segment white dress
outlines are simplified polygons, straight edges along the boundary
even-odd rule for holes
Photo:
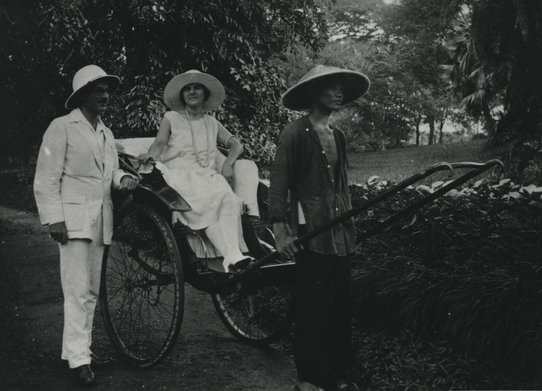
[[[169,111],[165,115],[171,125],[171,134],[160,159],[169,170],[169,184],[182,195],[192,208],[190,212],[184,212],[177,218],[184,224],[196,231],[207,227],[218,220],[220,213],[241,215],[241,200],[236,196],[225,178],[217,172],[216,163],[218,128],[218,122],[214,117],[207,115],[197,120],[188,120],[176,111]]]
[[[199,119],[190,121],[176,111],[169,111],[165,115],[171,126],[171,132],[168,142],[159,160],[168,168],[168,173],[165,179],[168,184],[181,194],[191,207],[191,211],[180,213],[174,213],[174,222],[179,221],[195,231],[203,229],[218,221],[221,216],[241,216],[242,201],[233,191],[231,187],[223,176],[217,172],[216,154],[220,153],[217,149],[217,140],[225,146],[229,138],[233,137],[213,116],[205,115]],[[218,255],[215,249],[207,243],[207,248],[211,247],[206,256]],[[240,234],[239,244],[242,251],[246,251],[246,246]],[[237,231],[242,232],[239,217]],[[201,249],[194,248],[196,253],[201,256]],[[233,226],[227,229],[235,229]],[[191,244],[198,245],[193,241]]]

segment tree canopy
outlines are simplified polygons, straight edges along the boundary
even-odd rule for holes
[[[159,118],[164,110],[161,97],[164,86],[174,75],[193,68],[211,73],[225,84],[228,97],[218,116],[247,143],[250,157],[265,163],[272,157],[274,137],[287,115],[278,103],[281,94],[286,88],[283,78],[270,58],[276,53],[298,43],[314,49],[320,48],[326,37],[326,26],[323,14],[313,0],[222,0],[210,1],[188,0],[183,1],[167,0],[8,0],[0,6],[0,27],[4,36],[13,38],[0,48],[0,68],[5,76],[6,93],[2,95],[1,112],[8,124],[8,146],[38,145],[41,135],[52,118],[65,112],[63,101],[70,94],[71,78],[77,69],[89,63],[98,64],[111,73],[120,75],[123,80],[107,122],[121,136],[154,136]]]
[[[539,152],[542,148],[542,33],[542,3],[538,0],[402,0],[386,9],[383,26],[389,34],[395,54],[401,59],[400,66],[394,70],[414,76],[413,87],[426,92],[425,106],[437,116],[445,114],[450,104],[459,103],[466,113],[484,120],[486,130],[493,142],[511,145],[509,165],[511,172],[525,179],[542,181],[542,158]]]
[[[449,6],[445,1],[405,0],[399,3],[387,6],[381,1],[343,2],[333,9],[329,24],[329,42],[317,53],[309,53],[303,48],[291,67],[307,70],[315,61],[367,72],[371,80],[371,88],[368,95],[340,113],[337,119],[351,137],[350,147],[354,150],[361,149],[377,150],[405,146],[413,131],[418,131],[417,140],[419,144],[419,128],[422,123],[428,123],[431,130],[429,144],[442,139],[442,128],[446,119],[459,117],[456,105],[447,98],[448,81],[443,78],[441,66],[449,59],[445,44],[445,37],[451,32],[449,25],[458,9],[458,5]],[[438,127],[441,131],[439,138],[436,133]],[[299,73],[294,69],[294,73],[299,77]]]
[[[216,115],[245,142],[247,155],[266,166],[273,158],[275,136],[292,114],[281,107],[279,99],[286,86],[317,62],[365,71],[373,82],[368,96],[347,107],[337,118],[352,130],[348,135],[353,145],[363,144],[371,149],[402,146],[411,132],[425,122],[431,126],[432,142],[437,140],[436,130],[451,116],[460,116],[459,106],[472,116],[483,119],[488,133],[493,140],[505,143],[514,142],[515,169],[520,176],[527,171],[541,179],[542,88],[542,3],[538,0],[400,0],[388,5],[379,0],[215,0],[4,0],[0,6],[0,30],[6,39],[0,49],[0,68],[4,76],[4,92],[0,99],[0,113],[5,120],[4,138],[8,153],[4,156],[21,155],[29,162],[49,121],[66,112],[62,104],[71,91],[70,81],[75,71],[83,65],[94,63],[124,79],[106,120],[120,137],[154,136],[158,122],[164,111],[161,95],[166,82],[176,74],[195,68],[213,74],[225,84],[228,97]]]

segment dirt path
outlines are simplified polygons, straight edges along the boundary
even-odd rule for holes
[[[295,372],[288,344],[261,349],[241,343],[228,333],[216,314],[209,296],[186,285],[185,290],[186,294],[184,320],[179,338],[171,354],[164,362],[153,368],[141,370],[119,362],[108,368],[98,371],[99,383],[94,389],[103,390],[288,390],[294,382]],[[25,225],[28,233],[4,236],[0,242],[0,260],[12,264],[21,286],[20,296],[23,307],[23,314],[31,360],[30,376],[24,379],[26,384],[14,389],[66,390],[75,388],[64,363],[60,359],[62,324],[62,298],[58,268],[58,250],[56,246],[41,228],[34,215],[24,214],[0,207],[0,218]],[[100,349],[111,350],[98,310],[95,324],[95,342],[99,342]]]

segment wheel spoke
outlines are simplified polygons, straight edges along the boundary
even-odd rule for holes
[[[147,207],[135,205],[120,215],[120,220],[116,226],[114,234],[114,241],[110,247],[104,265],[102,282],[105,286],[103,298],[104,318],[107,330],[116,349],[133,363],[142,367],[153,365],[162,360],[171,348],[178,333],[182,319],[183,289],[182,267],[173,235],[166,221],[158,213]]]
[[[275,339],[286,332],[291,321],[289,309],[291,305],[291,294],[288,286],[274,286],[270,287],[259,287],[243,291],[222,292],[213,296],[215,307],[224,323],[233,334],[242,339],[253,342],[266,342]]]

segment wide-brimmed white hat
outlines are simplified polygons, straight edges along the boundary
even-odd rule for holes
[[[185,105],[180,98],[180,91],[187,85],[195,83],[200,84],[206,87],[210,94],[203,104],[203,110],[206,112],[214,110],[219,107],[224,100],[226,95],[224,87],[220,81],[214,77],[206,73],[201,72],[197,70],[189,70],[174,77],[169,81],[164,90],[164,101],[167,106],[172,109],[184,109]]]
[[[112,89],[116,88],[120,83],[120,77],[113,75],[108,75],[103,69],[96,65],[87,65],[76,72],[73,78],[72,85],[73,91],[66,101],[64,106],[68,109],[71,109],[75,108],[75,101],[74,99],[81,90],[90,83],[100,80],[106,81]]]
[[[359,72],[323,65],[317,65],[300,78],[298,82],[287,90],[282,96],[282,103],[287,109],[298,110],[309,109],[314,99],[313,92],[310,87],[317,81],[325,78],[338,77],[342,81],[344,92],[344,97],[343,104],[351,102],[362,96],[369,90],[370,82],[367,76]]]

